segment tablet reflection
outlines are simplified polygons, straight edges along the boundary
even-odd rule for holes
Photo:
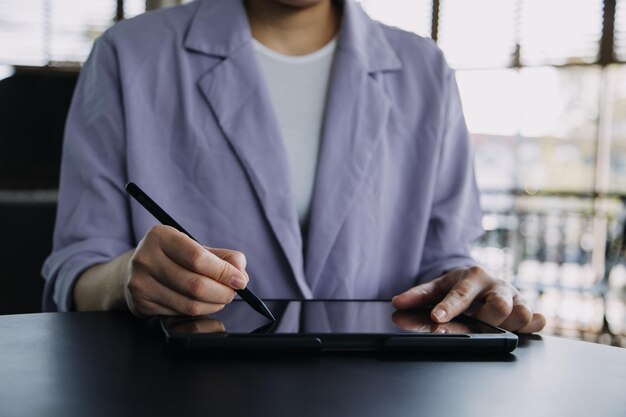
[[[430,317],[430,310],[416,311],[396,310],[392,315],[392,322],[400,329],[405,330],[410,332],[421,333],[450,334],[462,334],[471,333],[470,327],[463,323],[455,321],[441,324],[434,322]]]
[[[277,318],[277,322],[271,322],[255,312],[245,303],[235,302],[216,314],[201,318],[167,319],[171,331],[178,333],[202,333],[206,334],[229,333],[263,334],[332,333],[413,333],[462,334],[480,332],[464,321],[457,321],[441,324],[432,321],[429,310],[410,310],[396,311],[389,302],[335,302],[313,301],[276,301],[267,303]]]
[[[225,333],[225,328],[224,323],[216,319],[204,318],[192,319],[172,324],[170,324],[170,329],[177,333]]]

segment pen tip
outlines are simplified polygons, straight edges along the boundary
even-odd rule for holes
[[[276,322],[277,321],[274,316],[271,312],[266,306],[264,309],[263,315],[267,318],[271,320],[272,322]]]

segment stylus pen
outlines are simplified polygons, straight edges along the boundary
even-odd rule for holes
[[[129,182],[125,187],[128,193],[159,221],[163,224],[172,227],[185,234],[196,242],[199,242],[177,222],[159,206],[142,190],[134,182]],[[276,320],[272,313],[263,302],[251,291],[247,288],[235,290],[237,294],[255,310],[269,319],[275,322]]]

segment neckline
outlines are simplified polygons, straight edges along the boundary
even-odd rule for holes
[[[300,55],[289,55],[283,54],[272,49],[253,38],[252,39],[253,45],[256,51],[274,60],[286,63],[298,64],[307,63],[326,57],[334,52],[337,44],[337,37],[334,37],[333,39],[321,48],[308,54]]]

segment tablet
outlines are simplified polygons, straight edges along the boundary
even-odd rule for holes
[[[419,352],[438,353],[460,352],[469,353],[508,353],[515,349],[518,339],[514,334],[463,315],[446,324],[437,324],[430,319],[430,311],[426,309],[406,310],[396,310],[389,301],[329,300],[265,301],[277,319],[274,323],[259,314],[243,301],[236,300],[217,313],[201,317],[158,317],[169,349],[179,352],[198,352],[236,354],[248,352],[353,352],[358,351],[415,353]]]

